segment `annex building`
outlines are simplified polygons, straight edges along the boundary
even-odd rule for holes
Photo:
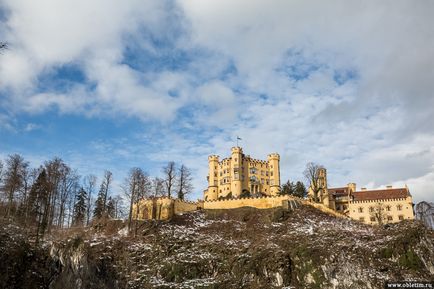
[[[310,201],[320,203],[329,208],[347,216],[355,220],[368,224],[377,224],[394,223],[405,220],[410,220],[414,219],[413,206],[413,201],[408,187],[400,188],[394,188],[388,185],[386,189],[372,190],[367,190],[365,187],[358,191],[355,183],[350,183],[343,187],[331,188],[327,187],[327,172],[325,168],[321,168],[318,173],[318,185],[319,191],[315,194],[311,185],[308,191],[308,198]]]
[[[204,202],[217,200],[250,196],[258,197],[263,196],[276,196],[280,190],[280,156],[276,153],[272,153],[268,155],[267,160],[260,160],[252,158],[248,155],[244,154],[242,148],[237,146],[231,148],[231,156],[221,159],[216,155],[212,155],[208,157],[209,172],[207,177],[208,187],[204,192]]]

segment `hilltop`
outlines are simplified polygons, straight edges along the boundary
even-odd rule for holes
[[[125,226],[121,221],[96,224],[90,228],[63,231],[53,235],[41,246],[35,248],[29,244],[25,231],[12,224],[3,224],[0,233],[0,264],[1,270],[0,287],[5,288],[233,288],[381,288],[386,280],[434,280],[434,233],[424,228],[418,221],[407,221],[385,227],[374,227],[349,220],[333,217],[309,206],[302,206],[292,212],[281,209],[260,210],[249,208],[219,211],[200,211],[177,216],[168,222],[146,221],[140,223],[135,237],[127,236]]]

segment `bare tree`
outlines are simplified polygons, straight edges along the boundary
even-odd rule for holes
[[[0,158],[0,185],[2,182],[3,176],[3,172],[4,166],[2,161]]]
[[[307,163],[306,167],[303,173],[307,181],[310,185],[310,189],[312,190],[313,194],[313,201],[317,202],[318,200],[319,202],[318,194],[321,190],[323,188],[323,184],[320,181],[320,170],[323,169],[323,166],[316,164],[312,162],[308,162],[310,163]]]
[[[28,168],[28,162],[24,161],[23,157],[17,154],[9,155],[6,161],[6,169],[4,174],[4,178],[3,189],[6,195],[8,201],[8,205],[6,211],[6,217],[10,217],[13,212],[14,202],[15,195],[21,190],[24,184],[24,180],[27,168]]]
[[[147,174],[142,169],[138,168],[132,168],[129,173],[128,177],[125,179],[123,188],[126,196],[129,201],[128,229],[130,232],[133,218],[137,220],[140,212],[139,211],[140,206],[137,205],[140,200],[149,196],[151,192],[151,183]],[[135,216],[133,216],[133,207],[135,203],[137,206],[135,212]]]
[[[154,197],[158,197],[163,195],[164,193],[164,180],[160,178],[156,177],[154,178],[153,178],[151,182],[152,184],[152,196]]]
[[[42,223],[47,224],[48,233],[49,231],[50,233],[51,227],[56,219],[56,215],[59,213],[58,206],[59,191],[60,184],[62,177],[67,170],[67,166],[62,159],[55,157],[54,159],[45,163],[45,167],[47,183],[47,195],[48,199],[47,204],[47,210],[44,210],[44,219]]]
[[[190,193],[193,189],[191,171],[185,165],[181,165],[178,172],[178,182],[177,180],[178,187],[178,191],[177,195],[179,199],[184,200],[186,195]]]
[[[387,220],[388,216],[389,216],[386,211],[386,208],[383,203],[376,203],[375,205],[369,208],[369,211],[371,218],[375,218],[375,221],[380,225],[381,225],[388,221]]]
[[[95,175],[90,174],[85,177],[83,181],[84,186],[84,190],[85,190],[87,194],[86,203],[86,225],[88,226],[90,222],[92,209],[92,196],[93,196],[96,185],[97,179]]]
[[[115,195],[113,198],[114,208],[115,218],[122,218],[120,217],[124,214],[123,207],[123,199],[121,195]]]
[[[176,167],[175,162],[171,161],[164,167],[163,166],[164,182],[167,196],[170,198],[172,193],[173,192],[176,180]]]
[[[79,186],[78,183],[80,177],[76,171],[65,165],[62,167],[60,183],[59,184],[59,210],[57,224],[58,228],[63,228],[65,220],[66,210],[68,208],[68,220],[67,224],[69,225],[70,221],[70,217],[74,202],[75,194]],[[68,207],[65,206],[68,205]]]

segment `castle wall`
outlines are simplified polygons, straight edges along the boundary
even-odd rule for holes
[[[167,220],[173,217],[174,214],[180,214],[186,212],[195,211],[202,205],[197,202],[184,201],[177,199],[173,199],[166,197],[162,197],[160,198],[144,199],[133,205],[133,219],[144,220],[156,219],[157,220]]]
[[[282,202],[286,200],[297,200],[299,199],[288,195],[282,196],[268,196],[253,198],[244,198],[224,200],[208,201],[204,201],[204,209],[231,209],[243,207],[254,207],[260,209],[267,209],[282,206]]]
[[[200,207],[197,202],[193,202],[178,200],[180,199],[175,199],[174,202],[174,214],[179,214],[181,213],[195,211]]]
[[[338,217],[342,218],[346,218],[348,217],[344,215],[340,213],[339,213],[332,209],[328,207],[321,203],[317,203],[305,200],[301,201],[304,205],[308,205],[320,210],[325,213]]]

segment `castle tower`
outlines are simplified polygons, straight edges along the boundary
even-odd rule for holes
[[[318,188],[320,188],[320,190],[318,193],[318,197],[320,202],[324,204],[324,205],[328,207],[330,206],[330,202],[328,193],[327,184],[327,172],[325,168],[321,167],[318,170]]]
[[[348,183],[347,186],[349,190],[349,194],[351,194],[356,191],[356,184],[354,183]]]
[[[208,158],[209,166],[208,185],[207,196],[205,196],[205,199],[209,201],[213,200],[217,200],[218,196],[218,173],[219,157],[216,155],[210,155]]]
[[[231,152],[231,164],[230,168],[231,188],[232,196],[235,197],[239,197],[241,194],[242,190],[241,175],[243,152],[241,147],[232,147]]]
[[[279,154],[275,153],[273,153],[268,155],[268,164],[270,176],[270,195],[274,196],[275,195],[280,191],[280,166],[279,161],[280,163],[280,158]]]

